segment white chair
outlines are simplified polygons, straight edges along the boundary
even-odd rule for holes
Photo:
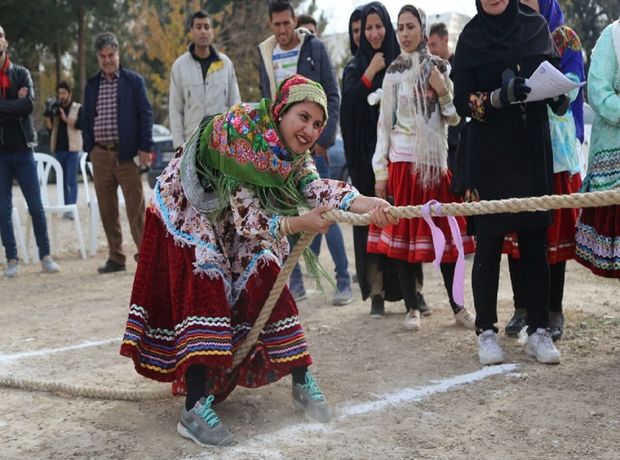
[[[13,206],[12,209],[12,219],[11,217],[15,237],[18,250],[18,254],[23,262],[27,264],[30,262],[27,246],[26,246],[24,234],[19,213],[17,207]],[[4,251],[0,251],[0,261],[6,262],[4,255]]]
[[[89,176],[93,176],[93,167],[92,163],[87,161],[88,154],[85,152],[80,152],[80,170],[84,184],[85,194],[85,199],[89,209],[89,232],[88,251],[89,255],[94,256],[96,255],[97,245],[97,238],[100,220],[100,216],[97,197],[95,191],[91,190]],[[122,191],[119,195],[119,208],[125,207],[125,200]]]
[[[26,244],[23,230],[19,213],[17,207],[13,206],[12,211],[12,222],[17,245],[21,253],[24,263],[28,264],[30,261]]]
[[[98,203],[95,192],[90,188],[89,173],[92,175],[93,172],[92,163],[87,162],[88,153],[84,152],[80,152],[80,169],[84,185],[84,194],[87,205],[89,209],[89,221],[88,252],[90,256],[96,256],[97,240],[100,218]]]
[[[51,242],[53,247],[56,248],[57,236],[57,229],[56,216],[67,212],[71,213],[77,234],[80,253],[82,259],[86,259],[86,254],[79,216],[78,208],[76,204],[64,204],[63,172],[60,164],[56,159],[49,155],[35,152],[34,156],[37,166],[37,174],[41,191],[41,198],[45,212],[51,216],[50,220],[52,232]],[[54,170],[56,181],[56,200],[51,202],[48,190],[48,182],[50,170]],[[30,243],[31,230],[32,226],[29,225],[27,231],[27,239]],[[36,250],[32,258],[36,261],[39,259]]]

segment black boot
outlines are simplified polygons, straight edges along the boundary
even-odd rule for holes
[[[384,299],[382,295],[376,295],[372,297],[371,309],[370,312],[370,316],[377,319],[381,318],[385,316],[384,303]]]
[[[423,296],[422,292],[417,292],[417,296],[418,308],[422,316],[429,316],[433,313],[431,308],[426,302]]]
[[[505,334],[509,337],[517,338],[521,330],[526,324],[527,309],[516,308],[513,316],[507,324],[505,328]]]
[[[549,314],[549,332],[551,337],[554,342],[560,339],[563,333],[564,318],[562,312],[558,312],[550,311]]]

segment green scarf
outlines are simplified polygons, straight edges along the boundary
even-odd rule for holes
[[[232,107],[228,112],[205,119],[192,137],[199,135],[197,149],[197,168],[205,189],[214,191],[219,198],[219,206],[209,215],[216,218],[229,207],[229,197],[242,186],[251,190],[259,200],[262,208],[269,213],[287,216],[299,216],[299,209],[309,207],[302,192],[308,183],[320,178],[318,174],[312,173],[301,176],[301,167],[310,156],[310,151],[297,155],[288,150],[281,139],[276,126],[271,116],[269,100],[263,99],[255,108],[247,104],[239,104]],[[304,257],[308,270],[319,278],[324,277],[333,285],[333,281],[320,265],[315,255],[310,249],[306,248]],[[292,239],[296,241],[300,235],[295,235]]]

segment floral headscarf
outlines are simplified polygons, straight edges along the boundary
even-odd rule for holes
[[[197,167],[206,184],[217,192],[224,208],[229,196],[241,186],[248,187],[254,191],[264,209],[277,214],[286,215],[297,214],[298,206],[307,206],[299,186],[320,177],[314,173],[300,179],[296,173],[309,155],[309,151],[300,155],[287,149],[279,134],[277,123],[282,115],[293,105],[300,102],[311,101],[321,106],[327,119],[327,99],[321,85],[299,75],[293,75],[282,82],[279,87],[274,102],[264,98],[256,107],[242,103],[231,107],[228,112],[204,120],[195,135],[199,137],[198,142]]]
[[[289,108],[293,105],[300,102],[313,102],[319,105],[323,111],[325,116],[324,125],[327,123],[328,113],[327,102],[327,98],[322,86],[318,83],[298,74],[295,74],[282,81],[277,90],[272,106],[273,119],[278,121]]]

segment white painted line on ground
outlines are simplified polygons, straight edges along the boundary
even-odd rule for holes
[[[476,371],[437,381],[433,384],[418,388],[407,388],[380,395],[378,400],[364,403],[352,404],[343,403],[335,409],[336,416],[335,420],[342,421],[354,416],[383,411],[386,408],[423,400],[435,394],[444,393],[461,386],[483,380],[491,376],[510,373],[519,367],[515,364],[505,364],[507,365],[490,366],[484,367]],[[274,445],[278,442],[296,443],[296,438],[308,440],[308,433],[325,432],[334,433],[333,426],[316,423],[300,423],[285,427],[273,433],[261,435],[242,441],[238,445],[228,448],[223,448],[222,453],[232,457],[236,454],[259,454],[266,458],[274,459],[286,457],[281,451],[263,447]],[[186,460],[204,460],[213,458],[211,453],[206,452],[197,456],[182,457]]]
[[[15,353],[13,354],[0,354],[0,363],[5,363],[26,358],[44,356],[68,351],[99,346],[117,342],[121,343],[121,338],[115,337],[117,338],[106,339],[94,341],[88,341],[73,345],[64,347],[43,349],[35,351]]]
[[[477,371],[470,373],[456,376],[446,379],[438,381],[433,385],[429,385],[418,389],[407,388],[394,392],[384,394],[380,400],[363,403],[341,408],[339,414],[338,419],[344,419],[350,416],[363,414],[380,411],[387,407],[414,401],[418,401],[437,393],[444,393],[455,387],[481,380],[491,376],[510,372],[516,369],[517,365],[513,364],[496,366],[487,366]]]

